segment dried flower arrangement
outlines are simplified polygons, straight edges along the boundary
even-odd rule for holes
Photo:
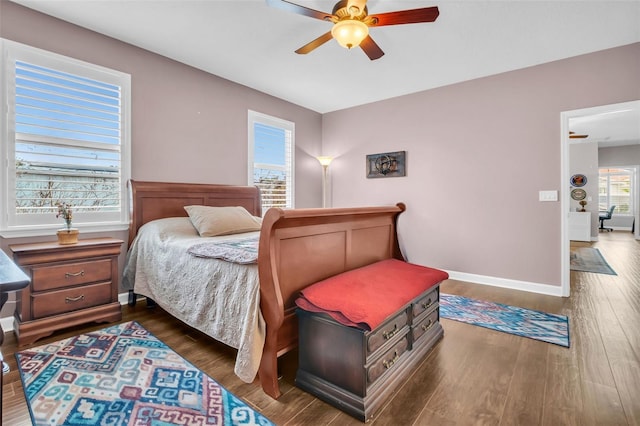
[[[56,214],[56,218],[64,218],[67,230],[71,229],[73,214],[72,209],[72,205],[68,203],[64,202],[59,202],[55,204],[58,208],[58,213]]]

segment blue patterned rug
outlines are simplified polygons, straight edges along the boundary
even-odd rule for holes
[[[569,347],[569,332],[568,317],[561,315],[551,314],[502,304],[477,300],[455,295],[440,294],[440,317],[521,336],[562,346]]]
[[[176,353],[135,321],[111,326],[104,329],[15,353],[33,425],[152,425],[156,426],[179,425],[274,425],[270,421]]]
[[[616,273],[607,262],[601,253],[598,248],[584,247],[571,249],[570,258],[570,270],[612,275],[617,275]]]

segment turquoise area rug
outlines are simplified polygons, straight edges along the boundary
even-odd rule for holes
[[[551,314],[502,304],[477,300],[455,295],[440,294],[440,317],[521,336],[562,346],[569,347],[569,332],[568,317],[561,315]]]
[[[571,249],[570,260],[570,268],[571,270],[596,273],[613,275],[617,275],[615,271],[610,266],[606,261],[600,251],[596,248],[584,247]]]
[[[180,356],[135,321],[111,326],[101,330],[18,352],[16,356],[33,425],[152,425],[156,426],[179,425],[273,425],[273,423]]]

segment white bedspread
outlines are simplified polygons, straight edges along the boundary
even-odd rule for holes
[[[260,310],[260,299],[258,269],[256,264],[242,265],[215,259],[198,258],[187,253],[188,248],[204,241],[246,238],[259,234],[255,232],[219,237],[200,237],[187,217],[155,220],[142,226],[128,252],[123,281],[124,287],[151,298],[168,313],[219,341],[238,349],[234,373],[247,383],[252,382],[257,374],[265,339],[265,323]]]

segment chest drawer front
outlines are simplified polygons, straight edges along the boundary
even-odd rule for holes
[[[430,334],[430,332],[439,321],[439,310],[436,309],[418,322],[412,329],[413,337],[413,342],[418,342],[421,338]]]
[[[413,311],[413,318],[417,318],[423,313],[429,311],[434,308],[437,304],[439,300],[439,288],[437,285],[432,291],[421,297],[412,305]]]
[[[33,319],[36,319],[59,314],[95,306],[111,302],[111,281],[95,284],[66,289],[58,290],[37,294],[32,294],[32,307]]]
[[[391,371],[405,352],[409,349],[409,334],[407,333],[402,339],[386,352],[376,361],[371,364],[367,369],[367,387],[372,384],[388,371]]]
[[[399,333],[404,332],[403,328],[408,325],[409,319],[408,310],[402,310],[389,320],[384,323],[370,333],[367,338],[367,357]]]
[[[109,259],[95,260],[62,264],[63,265],[33,267],[33,278],[32,288],[34,292],[44,291],[101,281],[107,281],[111,280],[112,261]]]

